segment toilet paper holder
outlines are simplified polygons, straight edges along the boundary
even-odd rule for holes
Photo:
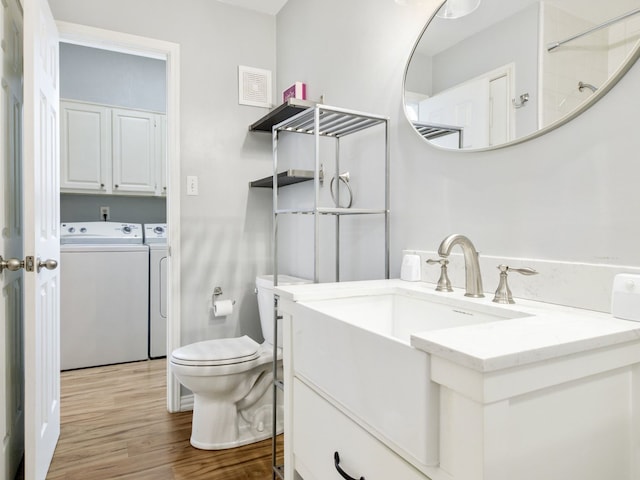
[[[213,292],[213,299],[214,301],[220,296],[223,294],[222,288],[218,286],[215,286]],[[232,300],[232,304],[235,305],[236,301],[234,300]]]

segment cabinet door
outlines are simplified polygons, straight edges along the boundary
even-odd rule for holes
[[[60,146],[61,164],[61,191],[88,192],[100,192],[107,193],[110,182],[110,144],[111,134],[110,109],[101,106],[66,101],[60,102],[61,110],[61,142]]]
[[[113,176],[113,193],[141,193],[154,194],[156,190],[157,151],[156,130],[156,115],[152,113],[118,109],[112,109],[113,146],[113,166],[112,170]]]
[[[167,130],[166,115],[157,115],[157,119],[158,145],[158,149],[159,153],[156,160],[157,161],[158,169],[157,178],[160,179],[156,193],[156,195],[166,195],[167,191],[167,163],[166,132]]]
[[[347,417],[327,401],[314,392],[306,385],[296,378],[293,382],[293,426],[291,438],[295,470],[306,480],[338,480],[345,477],[339,473],[339,468],[354,479],[378,480],[400,479],[405,480],[429,480],[427,476],[417,470],[389,448]],[[334,457],[338,451],[338,458]]]

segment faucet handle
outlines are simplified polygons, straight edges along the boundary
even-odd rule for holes
[[[510,267],[502,264],[497,267],[501,272],[506,272],[510,271],[517,272],[521,274],[529,276],[530,275],[534,275],[540,273],[534,269],[529,267],[517,268]]]
[[[448,264],[449,260],[446,258],[443,257],[439,259],[428,259],[427,258],[426,263],[431,264]]]
[[[449,264],[449,260],[446,258],[441,258],[439,259],[427,259],[425,263],[432,264],[440,264],[441,268],[441,273],[435,290],[438,291],[452,292],[453,290],[451,286],[451,283],[448,277],[447,270],[447,265]]]
[[[517,268],[513,268],[503,264],[496,266],[500,272],[500,277],[499,284],[496,290],[493,302],[505,304],[512,304],[516,303],[513,299],[512,294],[508,286],[507,277],[509,271],[513,271],[528,276],[540,273],[534,269],[529,267]]]

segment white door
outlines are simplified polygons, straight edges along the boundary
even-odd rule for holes
[[[60,431],[59,302],[59,269],[52,263],[59,259],[59,140],[58,34],[56,25],[46,0],[29,0],[24,3],[24,57],[23,166],[24,250],[27,261],[24,284],[25,390],[25,480],[41,480],[45,478],[52,458]],[[47,268],[40,269],[40,263],[47,264]],[[31,256],[33,262],[32,269],[28,264]]]
[[[463,148],[480,148],[488,146],[488,82],[486,78],[478,78],[463,83],[435,95],[421,102],[419,112],[421,121],[443,125],[463,128]],[[432,140],[435,144],[450,148],[458,148],[458,135],[448,135]]]
[[[511,138],[509,131],[511,127],[510,118],[511,107],[507,74],[490,80],[489,85],[490,96],[489,101],[490,110],[489,121],[489,146],[500,145],[509,141]]]
[[[23,259],[21,213],[21,162],[22,66],[22,17],[16,0],[8,0],[0,10],[0,22],[2,46],[0,50],[1,85],[0,98],[0,165],[0,231],[0,255],[5,260],[14,259],[19,261]],[[0,445],[0,479],[14,479],[24,451],[24,412],[23,371],[22,298],[24,275],[22,270],[0,268],[0,351],[4,352],[0,356],[0,438],[4,439]]]
[[[112,113],[113,147],[113,193],[155,193],[156,187],[157,153],[156,136],[156,115],[151,113],[120,109],[113,109]]]
[[[419,118],[421,122],[459,127],[463,127],[463,148],[481,148],[509,141],[515,131],[511,110],[510,94],[515,70],[513,64],[509,64],[454,86],[420,102],[419,107]],[[449,148],[458,148],[458,135],[449,135],[430,140],[435,144]]]

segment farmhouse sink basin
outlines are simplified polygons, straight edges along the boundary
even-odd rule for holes
[[[355,420],[365,426],[382,440],[424,465],[435,465],[439,462],[438,441],[438,417],[439,387],[430,381],[430,356],[425,352],[412,347],[409,340],[412,334],[433,330],[460,328],[479,323],[498,322],[529,315],[514,310],[444,295],[395,287],[366,293],[355,291],[350,297],[341,293],[339,298],[328,298],[298,302],[291,332],[296,374],[338,405]]]
[[[393,292],[316,301],[304,303],[308,307],[365,330],[409,344],[411,333],[450,328],[523,317],[528,315],[503,308],[479,304],[474,304],[473,300],[449,299],[440,296],[418,293],[408,290],[397,289]]]

